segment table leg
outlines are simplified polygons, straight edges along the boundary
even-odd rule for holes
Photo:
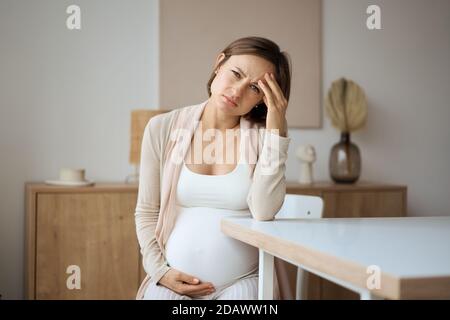
[[[258,300],[273,300],[273,288],[274,266],[274,256],[268,253],[261,249],[259,249],[259,267]]]
[[[364,291],[360,291],[360,300],[384,300],[383,298],[375,295],[370,292],[372,291],[366,290],[362,290]]]
[[[306,300],[307,298],[307,288],[308,276],[308,272],[304,270],[299,266],[297,267],[296,286],[296,300]]]

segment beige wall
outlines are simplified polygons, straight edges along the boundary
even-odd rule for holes
[[[207,99],[206,83],[211,73],[217,55],[232,41],[244,36],[259,36],[266,37],[276,42],[282,50],[290,54],[292,61],[292,79],[290,101],[287,116],[289,127],[314,128],[322,127],[320,106],[321,90],[321,0],[229,0],[225,1],[183,0],[165,0],[161,2],[160,27],[160,95],[161,107],[170,109],[198,103]]]
[[[151,108],[157,105],[157,85],[158,1],[136,0],[129,2],[121,0],[41,0],[37,1],[19,0],[0,0],[0,235],[0,293],[4,299],[18,299],[23,297],[23,265],[25,196],[24,185],[26,181],[40,181],[57,178],[59,168],[63,166],[86,168],[87,178],[97,181],[122,181],[133,171],[128,162],[130,110],[140,108]],[[81,9],[81,31],[69,31],[66,27],[66,8],[75,2]]]
[[[368,119],[366,127],[351,136],[362,151],[362,179],[408,185],[408,214],[414,216],[450,215],[450,145],[449,141],[450,133],[450,1],[446,0],[375,0],[325,0],[323,6],[323,98],[334,79],[344,76],[353,79],[363,87],[368,98]],[[295,157],[295,150],[299,145],[309,143],[315,146],[318,159],[314,166],[315,179],[329,180],[328,159],[331,146],[339,140],[339,133],[331,127],[328,119],[324,114],[324,124],[322,130],[290,130],[291,142],[287,166],[287,178],[297,179],[300,166]],[[366,8],[372,4],[380,4],[381,12],[382,30],[371,31],[366,28]]]

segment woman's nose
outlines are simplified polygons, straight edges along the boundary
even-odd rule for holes
[[[241,82],[242,83],[238,83],[233,86],[233,95],[237,97],[240,97],[245,87],[245,84]]]

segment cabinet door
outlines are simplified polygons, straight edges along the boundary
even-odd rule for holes
[[[375,217],[395,217],[404,216],[406,211],[404,198],[406,197],[402,191],[380,191],[367,192],[363,191],[345,192],[324,192],[323,197],[325,205],[324,212],[324,217],[326,218]]]
[[[139,256],[134,219],[134,210],[136,202],[136,193],[117,193],[110,192],[102,193],[37,194],[36,242],[36,299],[131,299],[135,298],[139,280]],[[79,275],[81,289],[76,288],[76,279]]]

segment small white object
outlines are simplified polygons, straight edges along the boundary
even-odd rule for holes
[[[286,219],[297,219],[301,218],[312,219],[318,219],[322,218],[324,203],[322,198],[318,196],[290,194],[286,194],[282,207],[280,209],[277,213],[275,217],[277,219],[281,218]]]
[[[93,185],[94,181],[85,179],[85,169],[79,169],[61,168],[59,174],[59,180],[46,180],[45,183],[53,185],[74,186],[86,186]]]
[[[60,169],[59,177],[61,181],[77,181],[77,182],[86,180],[85,179],[85,169],[75,169],[64,168]]]
[[[304,145],[299,147],[296,152],[296,155],[300,162],[300,176],[298,182],[301,184],[309,184],[313,183],[313,164],[316,160],[316,155],[315,150],[313,146],[308,144],[309,145]]]
[[[89,186],[94,184],[96,183],[92,180],[80,181],[70,181],[52,180],[45,180],[45,183],[51,185],[71,186]]]

